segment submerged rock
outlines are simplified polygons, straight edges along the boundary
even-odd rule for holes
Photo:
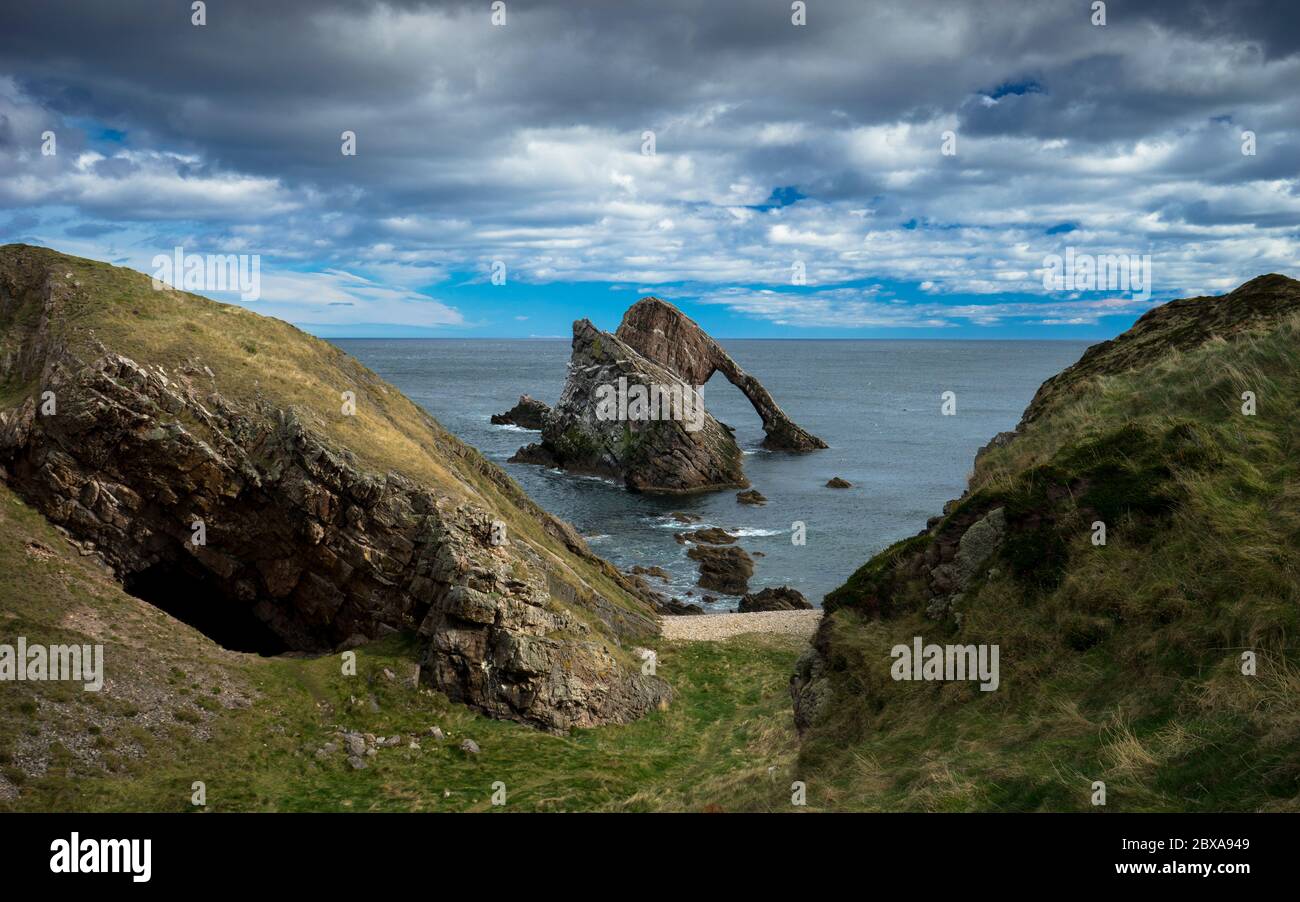
[[[740,491],[736,495],[736,499],[738,503],[752,505],[765,505],[768,499],[755,489]]]
[[[824,485],[829,488],[844,489],[853,487],[851,483],[839,477],[833,477]]]
[[[693,531],[682,534],[683,538],[698,544],[725,545],[736,542],[736,537],[717,527],[712,527],[707,529]]]

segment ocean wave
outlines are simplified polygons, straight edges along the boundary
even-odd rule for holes
[[[529,429],[512,424],[490,424],[493,428],[505,431],[527,433],[533,433],[540,432],[540,430]]]
[[[759,537],[780,535],[791,531],[787,529],[768,529],[743,527],[737,529],[725,530],[736,537]]]

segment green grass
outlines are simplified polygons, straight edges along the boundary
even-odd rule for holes
[[[558,737],[510,722],[490,720],[436,693],[382,678],[385,667],[402,677],[415,665],[416,641],[399,635],[358,649],[356,676],[343,675],[340,656],[263,658],[226,652],[197,632],[122,591],[109,572],[75,551],[41,516],[0,485],[0,642],[14,644],[20,635],[32,643],[104,643],[107,684],[99,694],[62,682],[6,682],[0,690],[0,811],[189,811],[193,782],[205,783],[209,811],[489,811],[493,782],[505,782],[509,811],[757,809],[781,803],[780,780],[788,786],[797,746],[789,707],[788,678],[803,641],[791,637],[745,636],[718,643],[659,643],[657,670],[678,692],[671,706],[631,724],[606,726]],[[449,735],[441,743],[422,735],[421,750],[383,748],[364,771],[352,771],[341,752],[322,762],[314,756],[336,726],[383,735],[424,733],[435,723]],[[471,758],[458,749],[462,738],[474,738],[483,752]]]
[[[628,725],[608,726],[557,736],[481,716],[427,689],[415,690],[399,680],[414,665],[416,642],[402,635],[359,648],[356,675],[343,675],[340,656],[262,658],[223,652],[204,637],[119,590],[107,574],[69,550],[40,518],[6,491],[0,491],[0,580],[8,602],[0,615],[0,642],[107,641],[106,670],[113,683],[98,695],[64,683],[7,684],[0,696],[0,766],[10,792],[0,792],[0,810],[191,810],[192,783],[205,783],[208,811],[490,811],[493,782],[507,784],[507,810],[543,811],[740,809],[766,806],[778,773],[786,782],[796,749],[786,681],[802,642],[788,637],[743,636],[721,643],[661,643],[657,670],[679,693],[672,706]],[[314,756],[336,725],[378,735],[404,734],[402,746],[381,750],[364,771],[352,771],[341,751],[323,762]],[[52,555],[33,563],[13,557],[25,553],[15,537],[47,543]],[[422,735],[420,751],[408,749],[409,738],[436,724],[448,734],[442,742]],[[483,751],[472,757],[458,750],[463,738],[473,738]],[[8,594],[20,572],[29,592]],[[385,667],[400,677],[395,682],[382,677]]]
[[[798,770],[808,775],[810,807],[879,810],[1093,810],[1091,783],[1107,783],[1107,810],[1300,810],[1300,500],[1300,319],[1290,318],[1273,328],[1164,357],[1136,371],[1093,379],[1053,406],[1017,440],[980,458],[968,496],[938,529],[959,529],[997,506],[1007,510],[1008,538],[963,598],[961,625],[925,619],[916,563],[931,539],[909,539],[878,555],[828,598],[832,700],[803,746]],[[997,692],[979,693],[972,684],[895,682],[889,675],[890,647],[918,635],[928,641],[999,644],[1002,686]],[[1258,655],[1258,675],[1241,674],[1241,654],[1249,649]],[[1092,520],[1107,522],[1107,545],[1089,541]],[[1241,414],[1242,391],[1258,394],[1258,415]]]

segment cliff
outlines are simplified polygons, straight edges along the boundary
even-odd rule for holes
[[[667,702],[672,693],[662,680],[642,674],[634,644],[658,633],[652,608],[626,576],[590,552],[572,528],[539,509],[502,471],[450,435],[413,403],[342,352],[281,322],[175,290],[156,291],[142,274],[29,246],[0,247],[0,459],[6,484],[89,552],[105,560],[126,590],[178,612],[244,650],[328,652],[400,630],[418,634],[421,681],[483,712],[553,730],[631,720]]]
[[[1121,337],[1090,349],[1077,364],[1043,384],[1018,428],[981,451],[967,491],[917,535],[884,549],[823,600],[827,615],[791,682],[797,724],[803,733],[800,773],[827,807],[1088,810],[1098,805],[1095,783],[1105,784],[1109,807],[1125,810],[1293,809],[1300,806],[1300,720],[1295,719],[1299,657],[1290,639],[1300,621],[1300,506],[1296,486],[1296,427],[1300,420],[1300,282],[1268,274],[1226,295],[1174,301],[1150,312]],[[941,647],[999,650],[1000,676],[987,692],[969,678],[903,679],[895,668],[895,651],[918,640]]]

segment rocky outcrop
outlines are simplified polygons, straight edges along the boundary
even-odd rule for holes
[[[696,604],[684,603],[674,598],[666,600],[659,605],[659,613],[671,616],[681,616],[702,615],[706,613],[701,606]]]
[[[525,394],[520,396],[518,403],[512,408],[504,413],[491,415],[490,423],[497,425],[512,425],[525,429],[541,431],[544,427],[546,420],[550,413],[550,407],[543,402],[536,400]]]
[[[1128,330],[1113,340],[1103,341],[1088,348],[1076,363],[1044,382],[1028,406],[1017,429],[1017,433],[1085,382],[1144,366],[1154,357],[1174,351],[1188,351],[1214,338],[1228,339],[1243,332],[1300,312],[1300,281],[1278,274],[1267,274],[1252,279],[1228,294],[1174,300],[1151,309]],[[1004,445],[1011,437],[1004,432],[994,441]]]
[[[585,319],[574,324],[569,375],[559,400],[544,424],[541,441],[520,450],[511,461],[558,466],[569,471],[610,477],[639,492],[686,493],[748,486],[741,464],[742,455],[730,431],[705,411],[694,386],[668,368],[649,360],[611,334],[603,332]],[[648,409],[632,403],[635,389],[654,390],[659,400]]]
[[[100,265],[28,248],[3,248],[0,255],[0,324],[35,323],[37,328],[1,330],[0,381],[33,387],[15,406],[0,412],[0,458],[8,484],[90,552],[99,553],[128,588],[148,584],[170,599],[201,604],[238,627],[267,629],[286,649],[322,653],[400,629],[421,637],[420,680],[456,700],[490,714],[554,730],[631,720],[669,700],[672,691],[659,678],[642,675],[631,645],[657,633],[651,607],[615,568],[591,554],[573,530],[532,505],[501,471],[429,424],[426,441],[446,451],[441,466],[484,485],[478,501],[450,495],[395,471],[375,472],[307,423],[295,410],[222,392],[223,375],[197,359],[167,368],[116,352],[60,321],[67,308],[111,304],[61,275]],[[157,303],[145,276],[94,270],[86,279],[114,278],[129,292],[140,288],[139,306]],[[609,598],[578,571],[586,570],[627,595]],[[166,310],[210,302],[173,292]],[[304,357],[313,352],[315,340],[296,332]],[[536,530],[531,539],[509,524],[525,520]],[[319,354],[331,361],[337,350],[320,343]]]
[[[668,368],[692,385],[703,387],[716,372],[720,372],[745,395],[761,418],[766,435],[763,445],[771,450],[808,451],[827,447],[825,442],[798,426],[788,417],[758,380],[744,371],[707,333],[675,307],[657,298],[644,297],[629,308],[615,334],[620,339],[648,359]]]
[[[717,527],[711,527],[706,529],[683,533],[681,537],[687,540],[700,544],[723,545],[732,544],[736,541],[736,537]]]
[[[753,574],[753,562],[748,553],[736,546],[725,546],[695,545],[688,552],[688,557],[699,563],[699,575],[697,583],[701,588],[710,589],[729,595],[744,595],[748,590],[748,580]]]
[[[766,588],[757,593],[746,594],[741,599],[737,610],[740,613],[810,609],[814,606],[798,591],[786,586]]]
[[[569,374],[558,404],[542,421],[542,441],[521,448],[510,460],[614,478],[635,491],[686,493],[748,486],[731,429],[705,412],[699,391],[715,372],[721,372],[746,395],[763,421],[766,448],[807,452],[827,445],[792,422],[757,379],[745,372],[713,339],[675,308],[655,298],[644,298],[629,309],[616,333],[604,333],[587,320],[575,321]],[[633,391],[655,391],[648,407],[622,401]],[[619,391],[618,415],[612,416],[605,403],[614,387]]]

